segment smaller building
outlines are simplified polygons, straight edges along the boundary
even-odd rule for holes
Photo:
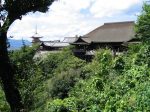
[[[40,45],[41,41],[40,39],[43,37],[41,36],[36,32],[35,35],[34,35],[30,38],[34,39],[32,40],[32,44],[36,44],[39,43]]]
[[[65,47],[69,46],[69,43],[65,42],[57,41],[42,41],[40,46],[42,46],[39,48],[43,51],[57,51],[61,50]]]
[[[51,52],[55,51],[56,52],[61,50],[66,47],[70,45],[70,43],[71,43],[75,41],[75,38],[71,37],[72,38],[65,37],[67,38],[63,38],[65,39],[61,41],[60,40],[48,41],[41,41],[40,48],[40,50],[45,51],[53,51]]]

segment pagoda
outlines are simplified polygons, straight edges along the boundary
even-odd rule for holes
[[[32,41],[33,44],[41,43],[40,37],[41,38],[43,37],[41,36],[37,33],[37,28],[36,26],[36,30],[35,34],[30,38],[34,39]]]

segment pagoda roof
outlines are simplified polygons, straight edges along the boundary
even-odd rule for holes
[[[42,36],[41,36],[37,33],[36,33],[30,38],[42,38]]]

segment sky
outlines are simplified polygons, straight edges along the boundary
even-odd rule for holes
[[[60,39],[61,40],[65,37],[73,37],[77,35],[80,36],[84,35],[107,22],[112,22],[131,21],[135,21],[137,20],[137,16],[141,13],[143,2],[145,0],[58,0],[51,5],[48,12],[44,13],[37,12],[35,13],[29,13],[21,18],[23,19],[21,20],[17,20],[13,23],[9,29],[8,33],[8,37],[13,36],[13,39],[22,39],[31,41],[33,39],[29,38],[34,35],[36,30],[36,25],[37,27],[37,31],[39,35],[43,37],[41,40],[45,40],[47,41],[52,40],[56,40]]]

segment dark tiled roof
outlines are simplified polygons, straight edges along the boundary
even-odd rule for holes
[[[64,47],[69,46],[69,43],[63,42],[44,42],[42,43],[46,46],[53,47]]]
[[[65,37],[63,41],[63,42],[72,43],[78,39],[77,37]]]
[[[76,37],[76,40],[73,42],[69,44],[75,45],[78,44],[87,45],[91,43],[84,40],[86,39],[87,41],[87,38],[85,37]]]
[[[98,42],[102,43],[107,42],[126,42],[134,38],[134,23],[135,25],[134,21],[130,21],[126,22],[122,22],[110,23],[105,23],[104,25],[97,28],[89,33],[85,35],[84,35],[82,39],[86,40],[85,41],[89,43],[92,42]],[[83,38],[86,37],[88,38]]]

